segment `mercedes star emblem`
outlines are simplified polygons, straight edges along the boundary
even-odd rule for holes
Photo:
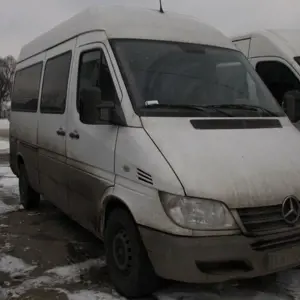
[[[298,199],[292,196],[290,196],[284,199],[282,206],[282,215],[285,222],[290,225],[294,225],[295,224],[299,221],[300,217],[300,204]]]

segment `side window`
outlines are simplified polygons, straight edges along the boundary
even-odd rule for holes
[[[300,83],[298,79],[290,69],[284,64],[280,62],[276,61],[263,61],[258,63],[256,66],[256,70],[279,104],[282,105],[283,97],[286,92],[293,90],[300,90]]]
[[[42,63],[36,64],[16,72],[12,96],[12,111],[37,112],[39,94],[42,69],[43,65]]]
[[[93,101],[96,103],[110,101],[116,102],[118,98],[112,77],[105,56],[104,52],[100,49],[96,49],[88,52],[83,53],[80,58],[78,81],[77,107],[78,111],[81,104],[86,101]]]
[[[68,85],[72,52],[70,51],[56,57],[49,59],[46,64],[45,68],[40,109],[41,113],[56,114],[63,114],[65,110],[66,101]]]

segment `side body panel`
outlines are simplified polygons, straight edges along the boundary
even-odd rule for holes
[[[37,135],[38,119],[39,117],[37,112],[12,111],[10,118],[10,164],[13,171],[18,176],[18,155],[24,161],[30,183],[36,191],[40,191],[40,186],[38,170],[38,139]],[[21,70],[41,62],[44,63],[45,57],[45,53],[36,56],[17,65],[16,71]],[[40,80],[40,87],[42,84],[42,80]],[[39,94],[39,100],[40,98],[40,92]]]
[[[64,211],[68,212],[69,208],[67,196],[67,180],[68,176],[66,162],[66,135],[59,135],[57,131],[66,132],[67,116],[68,103],[70,97],[68,88],[64,113],[39,113],[38,134],[39,159],[40,177],[40,182],[42,193],[57,206]],[[46,60],[51,59],[68,51],[74,52],[74,50],[76,43],[75,39],[49,50],[46,54]]]

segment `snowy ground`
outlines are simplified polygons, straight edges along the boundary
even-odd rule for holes
[[[11,172],[7,163],[7,156],[3,154],[8,146],[8,142],[0,141],[0,193],[0,299],[30,299],[97,300],[122,300],[123,298],[116,293],[108,277],[102,242],[95,239],[92,235],[70,220],[50,204],[42,201],[41,209],[36,212],[26,212],[20,207],[18,195],[17,180]],[[172,285],[154,295],[149,299],[168,300],[240,300],[269,300],[300,299],[300,270],[291,270],[279,274],[249,281],[206,286]]]
[[[8,138],[9,130],[9,121],[6,119],[0,119],[0,136],[6,138]]]
[[[9,129],[9,120],[7,119],[0,119],[0,129]]]

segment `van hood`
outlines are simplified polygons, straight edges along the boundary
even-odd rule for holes
[[[300,199],[300,132],[285,118],[279,118],[282,128],[234,129],[195,129],[188,118],[165,118],[143,117],[142,122],[145,129],[171,166],[181,182],[187,196],[221,200],[231,208],[267,206],[280,204],[287,196],[294,195]]]

